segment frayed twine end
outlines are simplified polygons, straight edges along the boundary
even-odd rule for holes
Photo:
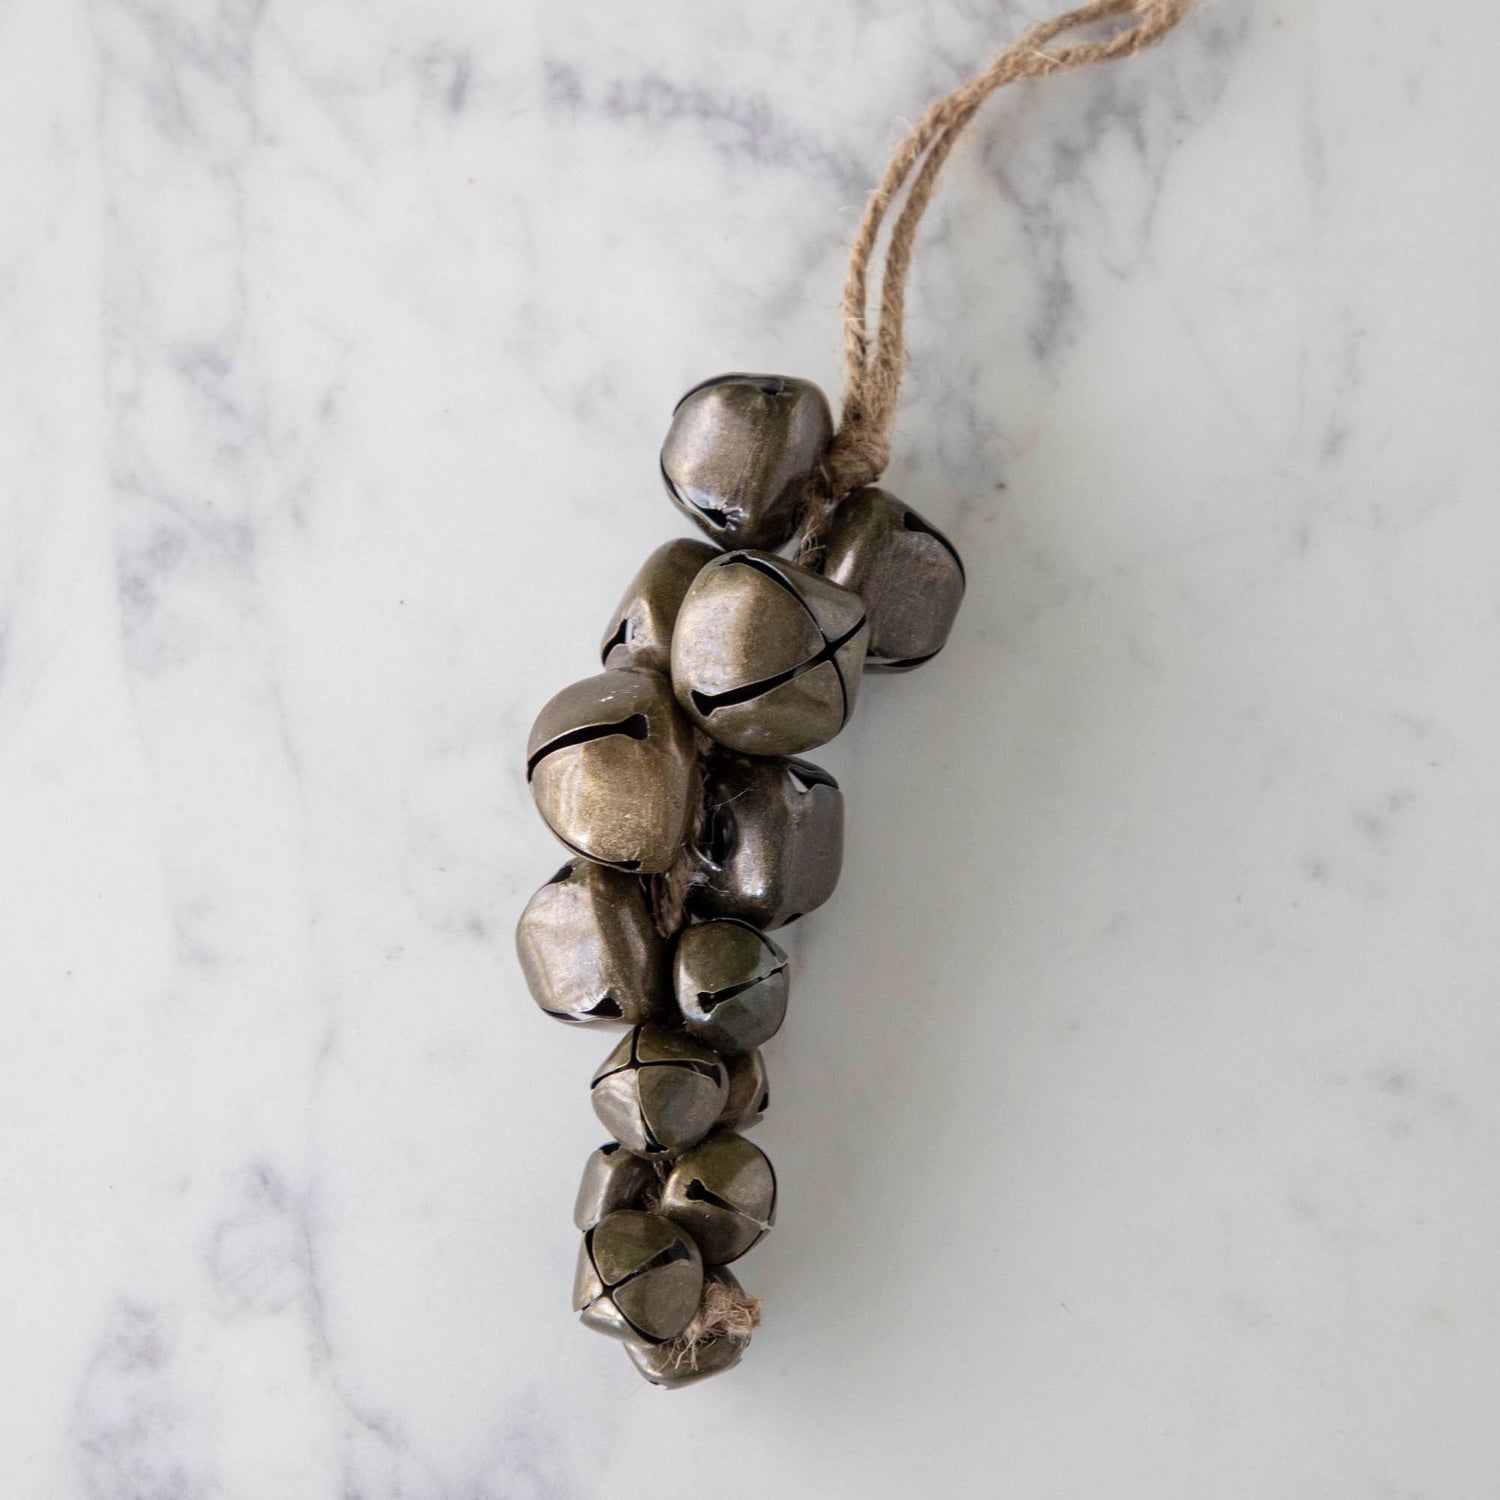
[[[717,1279],[711,1279],[706,1285],[698,1309],[690,1323],[667,1347],[667,1356],[676,1371],[697,1369],[699,1348],[723,1338],[739,1345],[747,1344],[761,1321],[761,1299],[748,1297]]]

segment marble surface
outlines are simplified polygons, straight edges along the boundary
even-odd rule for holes
[[[527,802],[520,747],[537,706],[591,664],[606,612],[640,557],[680,529],[658,488],[654,453],[679,390],[726,366],[802,373],[838,389],[836,301],[857,208],[904,122],[1047,6],[962,0],[595,6],[580,0],[11,0],[0,6],[0,787],[0,1169],[0,1490],[8,1500],[440,1500],[1005,1494],[1043,1500],[1480,1500],[1500,1494],[1500,810],[1500,594],[1497,10],[1481,0],[1211,0],[1150,58],[994,100],[954,157],[922,241],[911,301],[911,362],[889,485],[953,531],[969,562],[970,598],[948,653],[913,677],[869,682],[857,723],[824,757],[850,795],[850,863],[836,900],[799,930],[792,1018],[769,1050],[774,1108],[759,1134],[783,1179],[779,1227],[742,1268],[767,1322],[736,1375],[675,1396],[654,1391],[569,1312],[575,1172],[599,1137],[584,1085],[611,1038],[553,1026],[529,1003],[510,951],[515,914],[559,856]]]

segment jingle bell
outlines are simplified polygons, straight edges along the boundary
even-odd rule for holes
[[[638,667],[665,674],[670,668],[670,645],[676,618],[686,591],[701,568],[717,554],[717,549],[706,543],[688,538],[665,543],[650,555],[628,587],[604,637],[601,654],[605,668]]]
[[[749,1341],[749,1334],[735,1336],[727,1332],[716,1332],[686,1348],[680,1339],[661,1344],[651,1344],[638,1340],[626,1340],[626,1349],[637,1370],[652,1384],[664,1388],[678,1388],[726,1371],[738,1364]],[[743,1287],[726,1267],[716,1267],[706,1272],[704,1280],[704,1299],[716,1285],[736,1301],[744,1301]]]
[[[839,506],[826,537],[824,571],[829,578],[859,594],[869,614],[870,635],[865,664],[866,670],[904,671],[916,667],[938,653],[947,640],[965,591],[965,572],[959,555],[950,540],[903,502],[873,486],[853,492]]]
[[[623,1022],[634,1027],[650,1019],[665,996],[668,974],[666,948],[652,918],[645,883],[637,877],[580,858],[569,863],[533,896],[521,915],[516,934],[517,953],[532,996],[547,1014],[574,1023]]]
[[[768,1080],[763,1057],[759,1050],[729,1055],[725,1060],[728,1074],[728,1098],[717,1124],[717,1128],[741,1131],[752,1128],[763,1119],[769,1103]]]
[[[633,1154],[617,1142],[611,1141],[595,1150],[586,1163],[575,1202],[574,1221],[578,1230],[586,1232],[607,1216],[620,1210],[641,1207],[646,1190],[656,1183],[656,1175],[650,1163]]]
[[[704,829],[697,852],[688,909],[700,917],[736,917],[764,930],[780,927],[821,906],[835,890],[842,862],[844,809],[842,793],[833,777],[805,760],[723,754],[714,757],[706,780]]]
[[[653,1024],[633,1030],[614,1050],[594,1075],[590,1095],[597,1116],[618,1142],[643,1157],[663,1157],[702,1140],[721,1115],[729,1093],[725,1062],[712,1048],[699,1041]]]
[[[564,689],[541,710],[529,738],[527,772],[536,804],[552,831],[574,852],[629,873],[660,873],[668,868],[685,837],[692,816],[696,769],[692,732],[675,705],[666,679],[648,671],[610,670]]]
[[[779,1030],[785,1015],[789,983],[787,954],[760,931],[738,920],[718,919],[689,926],[680,933],[674,964],[674,984],[678,1011],[687,1034],[723,1053],[745,1052],[761,1046]]]
[[[776,1177],[769,1160],[756,1145],[731,1131],[717,1131],[675,1161],[663,1187],[659,1213],[690,1233],[710,1266],[737,1260],[758,1242],[775,1221]]]
[[[854,707],[869,628],[859,596],[807,570],[767,552],[741,551],[719,555],[698,574],[681,605],[672,644],[672,681],[681,707],[707,734],[726,747],[755,755],[793,755],[825,743],[840,731]]]
[[[795,530],[808,482],[820,465],[833,433],[831,414],[824,394],[811,382],[772,375],[730,374],[711,379],[689,391],[677,405],[661,454],[661,473],[672,498],[720,546],[778,548]]]
[[[585,1233],[574,1284],[573,1305],[585,1325],[612,1337],[656,1344],[673,1338],[687,1326],[698,1307],[703,1287],[703,1268],[699,1250],[688,1234],[657,1214],[623,1209],[607,1216]]]

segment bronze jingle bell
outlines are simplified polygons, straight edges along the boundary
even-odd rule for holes
[[[672,682],[683,711],[707,734],[728,748],[755,755],[796,755],[829,741],[842,729],[855,705],[868,632],[863,603],[855,594],[802,567],[766,552],[742,551],[719,555],[699,573],[682,603],[672,644]]]
[[[774,1223],[777,1192],[776,1176],[768,1158],[756,1145],[732,1131],[717,1131],[675,1161],[663,1187],[659,1212],[692,1234],[707,1264],[718,1265],[736,1260],[754,1246]]]
[[[647,1192],[658,1184],[656,1173],[651,1163],[633,1154],[618,1142],[610,1141],[592,1152],[585,1166],[575,1201],[574,1222],[579,1231],[585,1232],[615,1211],[644,1207]]]
[[[741,1131],[752,1128],[763,1120],[769,1105],[768,1077],[762,1053],[758,1050],[728,1055],[725,1060],[728,1073],[729,1089],[727,1101],[717,1123],[717,1128]]]
[[[865,670],[902,671],[917,667],[938,653],[946,642],[965,593],[966,579],[962,561],[950,540],[905,503],[878,488],[870,487],[852,492],[838,507],[825,540],[824,571],[828,577],[860,594],[870,617],[870,637]]]
[[[679,934],[674,964],[674,986],[678,1012],[687,1034],[725,1054],[757,1049],[777,1033],[785,1017],[789,991],[788,956],[776,943],[749,924],[729,919],[718,919],[689,926]]]
[[[718,1331],[688,1344],[680,1337],[661,1344],[651,1344],[638,1340],[626,1340],[627,1353],[640,1374],[652,1384],[666,1389],[676,1389],[723,1372],[737,1365],[750,1341],[750,1334]],[[728,1267],[715,1267],[705,1272],[703,1297],[707,1299],[716,1287],[736,1303],[744,1300],[743,1288]]]
[[[654,1024],[632,1030],[611,1053],[593,1077],[590,1096],[597,1116],[615,1138],[634,1153],[651,1158],[666,1157],[698,1142],[715,1126],[729,1095],[725,1062],[714,1049],[695,1039]]]
[[[622,1210],[608,1215],[584,1234],[574,1285],[573,1306],[585,1325],[608,1336],[657,1344],[673,1338],[687,1326],[699,1306],[703,1284],[701,1253],[689,1235],[659,1215],[635,1210]]]
[[[692,731],[674,702],[670,686],[658,673],[613,669],[563,689],[541,710],[529,738],[527,774],[538,809],[553,832],[574,852],[630,873],[661,873],[669,867],[686,836],[692,815],[697,771]]]
[[[766,930],[778,928],[821,906],[833,894],[840,872],[843,852],[844,800],[836,780],[826,772],[804,760],[720,753],[710,763],[705,792],[705,822],[697,849],[687,908],[698,917],[734,917]]]
[[[809,381],[771,375],[727,374],[708,380],[690,390],[677,404],[661,454],[661,473],[673,501],[720,546],[777,548],[795,530],[809,482],[820,466],[834,432],[831,414],[825,395]]]
[[[719,550],[705,542],[687,538],[668,542],[653,551],[629,585],[605,635],[600,652],[605,668],[639,667],[665,674],[669,671],[671,638],[681,603],[694,578]]]
[[[544,1012],[559,1019],[580,1024],[617,1023],[641,1025],[660,1010],[668,985],[667,948],[653,921],[645,883],[641,879],[581,858],[569,863],[531,898],[519,921],[516,934],[517,953],[532,996]]]

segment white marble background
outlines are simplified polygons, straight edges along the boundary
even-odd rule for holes
[[[520,747],[536,707],[589,670],[613,598],[647,549],[681,530],[655,480],[655,451],[679,390],[727,366],[798,372],[838,387],[835,304],[857,207],[903,123],[1048,5],[973,0],[604,5],[568,0],[7,0],[0,4],[0,1202],[0,1494],[7,1500],[543,1500],[1000,1495],[1052,1500],[1493,1500],[1500,1492],[1500,660],[1498,11],[1485,0],[1213,0],[1150,58],[995,100],[954,159],[923,239],[911,310],[913,356],[890,485],[955,533],[970,564],[971,594],[950,651],[916,676],[870,683],[859,721],[825,757],[850,794],[852,847],[840,896],[800,931],[793,1017],[770,1049],[775,1107],[759,1135],[782,1174],[781,1224],[743,1268],[767,1321],[740,1372],[683,1394],[656,1393],[568,1312],[575,1172],[599,1136],[584,1088],[610,1037],[564,1031],[531,1007],[509,948],[517,908],[559,856],[527,804]]]

